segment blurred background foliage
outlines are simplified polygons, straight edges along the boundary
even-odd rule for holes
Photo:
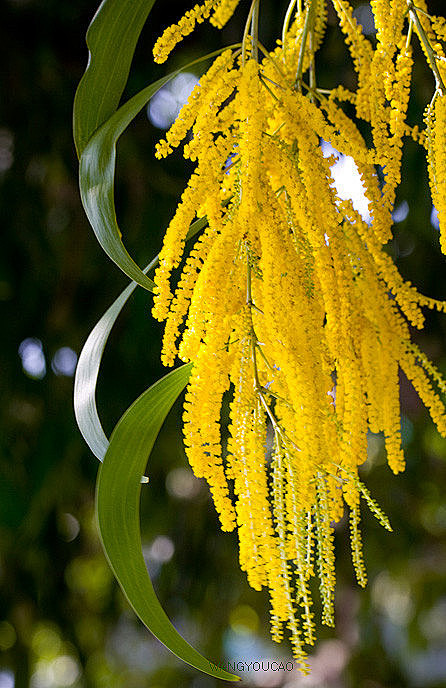
[[[0,514],[0,688],[170,688],[176,686],[210,688],[222,682],[195,673],[166,651],[137,621],[117,587],[100,548],[94,521],[94,484],[97,466],[76,429],[71,402],[75,362],[88,332],[127,282],[98,248],[80,205],[77,186],[77,165],[70,131],[73,94],[87,62],[84,34],[96,6],[91,1],[5,0],[0,5],[2,88],[0,103],[0,194],[3,246],[0,256],[1,359]],[[386,467],[381,436],[370,436],[370,453],[362,472],[369,488],[390,517],[395,533],[387,534],[365,513],[364,538],[370,585],[360,592],[354,582],[344,522],[337,527],[338,586],[336,630],[323,629],[312,659],[313,673],[305,680],[295,671],[240,671],[245,686],[340,688],[446,687],[446,443],[437,434],[413,389],[402,379],[403,426],[407,457],[407,472],[395,478]],[[193,477],[185,461],[179,432],[181,411],[178,405],[169,417],[150,460],[150,487],[143,487],[142,516],[143,550],[158,594],[176,627],[213,662],[292,660],[289,646],[273,646],[268,639],[268,604],[266,596],[250,590],[238,568],[236,538],[220,532],[206,486]],[[190,84],[181,81],[164,92],[158,106],[141,113],[119,144],[116,194],[120,222],[132,253],[142,266],[159,250],[162,235],[190,170],[177,154],[160,163],[153,160],[154,143]],[[98,391],[99,407],[107,433],[128,405],[163,372],[159,363],[160,329],[150,318],[151,296],[141,291],[135,294],[120,318],[107,348]],[[427,185],[423,153],[408,142],[405,154],[405,174],[398,198],[394,240],[389,248],[403,274],[428,295],[446,299],[446,274]],[[181,64],[224,44],[238,42],[248,4],[243,1],[232,22],[221,32],[204,25],[162,68],[152,64],[151,47],[161,28],[182,13],[189,2],[157,2],[140,40],[127,90],[127,96]],[[326,40],[316,66],[321,87],[334,85],[333,77],[352,85],[353,72],[331,13]],[[425,331],[415,335],[421,346],[446,374],[446,316],[430,313]],[[433,79],[420,60],[415,74],[416,92],[410,104],[410,117],[415,124],[432,95]],[[287,2],[262,2],[262,41],[272,48]],[[368,3],[357,2],[357,16],[374,41]],[[430,1],[433,13],[445,13],[443,0]]]

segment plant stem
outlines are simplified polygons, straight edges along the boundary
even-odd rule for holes
[[[310,98],[310,99],[314,104],[314,97],[313,93],[316,89],[315,59],[314,52],[314,21],[310,29],[309,42],[310,59],[309,72]]]
[[[446,88],[439,71],[436,62],[436,56],[434,52],[424,29],[419,18],[416,7],[411,0],[407,0],[407,4],[410,16],[415,25],[421,42],[422,42],[427,54],[430,67],[434,75],[436,83],[436,88],[442,95],[446,95]]]
[[[252,0],[251,6],[247,18],[245,25],[242,43],[242,63],[245,64],[248,38],[250,29],[251,31],[252,44],[251,45],[252,53],[251,57],[257,60],[258,25],[259,4],[260,0]]]
[[[259,342],[254,327],[252,315],[252,308],[257,308],[253,302],[252,295],[252,268],[249,262],[249,257],[247,251],[247,270],[246,293],[246,304],[249,308],[250,322],[250,336],[251,354],[254,374],[255,390],[273,426],[276,435],[280,436],[284,442],[288,442],[295,450],[300,451],[299,447],[285,434],[273,412],[269,406],[264,393],[264,389],[260,383],[258,372],[257,359],[257,348],[263,356],[263,353],[259,346]],[[266,361],[267,365],[271,367],[269,363]],[[286,400],[280,400],[286,403]]]
[[[303,72],[303,66],[306,46],[308,35],[313,17],[313,10],[314,4],[313,0],[310,0],[307,10],[303,29],[300,48],[294,86],[295,89],[300,88],[300,83],[302,78]]]
[[[259,12],[259,8],[260,0],[254,0],[253,10],[252,14],[251,25],[252,47],[252,58],[258,61],[258,32]]]

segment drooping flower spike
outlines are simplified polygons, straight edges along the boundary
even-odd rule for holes
[[[267,587],[270,593],[272,638],[280,642],[287,627],[297,660],[306,671],[305,645],[315,642],[310,579],[319,577],[323,623],[333,626],[335,574],[333,528],[348,508],[353,563],[360,586],[366,583],[359,525],[361,496],[383,526],[390,530],[390,524],[358,477],[358,468],[367,458],[367,431],[384,433],[389,466],[395,474],[404,469],[400,429],[399,369],[403,370],[426,405],[440,433],[446,437],[446,411],[441,398],[446,382],[412,341],[409,326],[423,327],[423,306],[445,311],[445,303],[425,297],[401,277],[384,248],[392,235],[392,208],[400,179],[402,139],[409,134],[422,143],[428,140],[432,189],[442,223],[445,217],[444,94],[438,93],[430,112],[427,136],[406,124],[412,62],[410,43],[414,19],[406,20],[407,1],[371,2],[378,30],[376,49],[361,33],[347,0],[332,0],[359,76],[357,93],[350,94],[338,83],[329,95],[316,88],[315,55],[325,24],[325,2],[314,1],[290,4],[280,45],[261,58],[254,17],[240,55],[227,50],[210,66],[156,151],[158,158],[167,154],[192,132],[183,155],[198,163],[168,228],[155,277],[154,317],[166,321],[162,355],[164,364],[173,366],[176,356],[195,363],[185,399],[184,430],[186,452],[195,474],[207,479],[224,530],[238,529],[241,566],[253,588]],[[369,203],[370,223],[366,223],[350,203],[337,197],[330,169],[333,160],[324,156],[321,140],[356,159]],[[208,224],[185,260],[176,289],[171,289],[171,276],[183,258],[186,234],[193,217],[206,215]],[[356,105],[358,115],[370,122],[373,144],[368,148],[355,123],[340,107],[345,97]],[[229,437],[226,447],[221,432],[222,403],[227,396],[230,406]],[[443,37],[444,25],[432,19],[432,31]],[[385,186],[380,186],[376,164],[384,168]],[[423,40],[431,40],[421,22],[416,28]],[[229,11],[236,3],[219,3]],[[210,13],[217,3],[204,3]]]
[[[193,32],[197,24],[201,23],[208,18],[212,24],[218,28],[222,28],[231,18],[240,0],[204,0],[203,4],[197,4],[190,10],[185,13],[178,23],[172,25],[167,28],[157,41],[153,49],[155,61],[159,63],[163,63],[177,44],[185,37]]]

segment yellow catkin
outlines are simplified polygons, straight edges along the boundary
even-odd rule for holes
[[[183,140],[196,121],[200,113],[208,111],[209,102],[214,94],[218,94],[229,80],[227,73],[233,62],[233,54],[231,50],[226,50],[216,58],[206,73],[200,78],[200,82],[194,88],[187,101],[181,109],[177,117],[168,130],[165,137],[158,142],[155,149],[155,157],[160,158],[165,157],[173,151]]]
[[[428,118],[429,138],[429,166],[430,186],[434,205],[437,211],[440,228],[440,242],[443,253],[446,253],[446,95],[438,95],[434,103],[432,115]]]
[[[168,27],[156,42],[153,49],[153,53],[155,62],[160,63],[165,62],[171,52],[178,43],[195,29],[196,24],[202,22],[209,17],[211,10],[217,5],[217,0],[205,0],[201,5],[197,4],[182,17],[179,22]]]
[[[364,564],[362,548],[361,535],[359,527],[359,507],[354,507],[350,509],[350,524],[351,542],[352,558],[358,583],[364,588],[367,582],[367,577]]]
[[[223,530],[232,530],[234,526],[235,514],[228,496],[228,488],[222,465],[220,429],[219,422],[222,397],[229,384],[228,376],[223,367],[223,361],[204,349],[197,358],[186,394],[184,416],[184,432],[186,452],[190,463],[197,477],[204,477],[209,482],[217,511],[220,517]],[[207,384],[210,377],[213,381],[212,388]]]
[[[356,106],[359,117],[370,118],[370,72],[373,53],[372,48],[370,43],[359,28],[355,18],[353,16],[353,10],[349,3],[344,0],[333,0],[333,5],[338,15],[340,27],[344,33],[346,43],[350,51],[358,78],[358,85],[356,97]]]
[[[326,488],[324,480],[322,476],[317,476],[317,499],[314,510],[316,529],[317,551],[318,549],[317,561],[322,602],[322,623],[329,626],[334,626],[334,595],[335,579],[334,556],[334,538],[333,529],[328,517]]]
[[[429,412],[441,435],[446,437],[446,414],[444,405],[435,389],[434,389],[429,377],[420,365],[418,365],[417,360],[411,351],[403,353],[401,359],[401,366],[406,375],[412,383]]]
[[[360,480],[358,469],[367,457],[367,432],[383,432],[389,467],[395,474],[404,469],[400,421],[400,369],[408,376],[441,433],[446,437],[445,379],[411,340],[411,326],[423,328],[425,307],[446,311],[446,304],[423,295],[401,277],[385,246],[392,236],[392,209],[401,174],[402,142],[406,134],[427,145],[432,194],[442,229],[446,224],[446,98],[439,90],[427,115],[425,132],[406,122],[413,65],[404,0],[371,0],[377,28],[376,43],[363,36],[348,0],[332,0],[358,79],[354,92],[337,83],[330,94],[317,88],[315,53],[323,38],[327,3],[317,0],[310,4],[295,4],[276,49],[256,62],[251,37],[240,58],[228,51],[219,56],[203,77],[155,153],[162,158],[188,137],[182,153],[197,165],[168,228],[155,277],[154,315],[165,322],[162,361],[171,366],[177,357],[195,363],[185,398],[184,429],[186,452],[195,473],[207,480],[224,530],[238,529],[240,565],[253,589],[267,588],[271,605],[271,635],[276,642],[289,633],[295,658],[306,672],[305,645],[316,641],[311,579],[319,578],[323,624],[334,625],[334,526],[348,509],[353,565],[359,585],[366,585],[359,511],[361,497],[384,528],[391,530],[388,520]],[[324,156],[321,141],[328,141],[342,154],[354,157],[363,183],[371,220],[364,221],[350,201],[338,198],[331,170],[333,160]],[[238,2],[231,0],[197,5],[157,46],[161,59],[178,39],[206,16],[218,27],[227,22]],[[207,224],[185,257],[185,241],[191,221],[206,216]],[[421,21],[429,41],[444,40],[444,23],[424,17]],[[229,439],[222,443],[221,408],[229,402]],[[352,110],[369,125],[367,142]],[[376,165],[382,165],[385,185],[380,185]],[[181,274],[175,277],[184,256]]]
[[[398,379],[398,360],[393,357],[389,359],[385,372],[386,378],[386,383],[383,387],[384,392],[382,400],[383,414],[383,422],[382,427],[385,437],[385,443],[388,463],[391,469],[395,474],[404,470],[405,462],[402,446],[401,434],[400,405]]]
[[[175,293],[166,321],[163,339],[162,358],[163,365],[174,365],[175,358],[178,353],[176,342],[180,334],[180,328],[188,311],[196,282],[199,274],[200,269],[207,257],[211,247],[215,239],[215,234],[209,229],[200,237],[191,251],[188,257]]]
[[[209,181],[205,176],[194,173],[188,185],[183,194],[175,214],[166,231],[163,247],[159,256],[159,264],[155,273],[156,288],[154,292],[154,304],[152,313],[155,318],[162,320],[166,318],[172,295],[170,288],[169,281],[172,270],[179,265],[184,248],[185,240],[189,227],[195,216],[198,200],[205,191]]]
[[[439,16],[431,16],[431,24],[434,31],[438,40],[446,41],[446,18]]]
[[[238,4],[239,4],[239,0],[222,0],[218,6],[214,10],[210,20],[211,23],[218,28],[222,28],[231,18]]]

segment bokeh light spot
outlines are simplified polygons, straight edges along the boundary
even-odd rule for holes
[[[180,467],[174,469],[169,472],[166,478],[166,488],[170,495],[179,499],[190,499],[196,496],[200,492],[201,486],[197,478],[190,471],[185,468]]]
[[[27,376],[33,379],[43,379],[46,373],[46,364],[42,342],[36,338],[27,338],[19,344],[18,352],[22,362],[22,366],[23,370]]]
[[[243,635],[256,633],[259,627],[259,618],[257,613],[253,608],[248,605],[239,605],[230,614],[229,622],[231,627],[234,632]]]
[[[193,89],[198,83],[197,77],[191,73],[185,72],[178,75],[169,82],[154,95],[147,106],[147,116],[151,123],[156,127],[162,129],[168,129],[176,118],[181,108],[188,99]]]
[[[379,574],[374,583],[372,589],[372,598],[375,606],[388,618],[396,625],[405,625],[410,619],[413,613],[413,601],[411,597],[409,582],[400,578],[394,580],[386,570]]]
[[[67,542],[72,542],[76,538],[80,531],[80,524],[77,518],[75,518],[71,513],[66,512],[61,514],[58,519],[58,526],[59,532],[64,540]]]
[[[49,624],[45,623],[42,623],[37,625],[32,637],[31,646],[34,653],[41,658],[52,658],[57,655],[61,648],[61,640],[56,628]]]
[[[440,228],[439,220],[438,217],[438,213],[437,209],[433,206],[431,211],[430,220],[431,223],[434,228],[438,231]]]
[[[14,688],[15,684],[15,678],[13,672],[12,672],[8,670],[0,670],[0,688]]]
[[[80,674],[80,669],[76,660],[72,657],[68,655],[61,655],[51,662],[51,667],[52,677],[54,686],[70,686],[76,681]]]
[[[171,539],[167,537],[163,536],[158,536],[154,540],[149,549],[147,554],[148,558],[156,562],[161,563],[165,563],[169,561],[172,557],[174,553],[175,549],[174,545]]]
[[[408,202],[405,200],[395,208],[392,214],[392,218],[395,223],[399,223],[403,221],[407,218],[409,211],[409,207]]]
[[[15,643],[17,638],[15,630],[13,626],[7,621],[2,621],[0,624],[0,651],[5,651],[11,648]]]
[[[370,222],[369,202],[364,193],[365,188],[360,175],[357,165],[352,157],[340,153],[328,142],[322,141],[321,146],[324,157],[334,156],[336,160],[330,169],[337,195],[342,200],[351,200],[353,207],[361,216],[365,222]]]
[[[353,14],[357,21],[362,27],[362,32],[366,35],[368,35],[376,33],[376,30],[373,13],[370,4],[366,3],[360,5],[354,9]]]
[[[58,349],[52,358],[51,367],[53,371],[56,375],[71,377],[74,375],[77,363],[77,355],[75,351],[69,347],[64,346]]]

